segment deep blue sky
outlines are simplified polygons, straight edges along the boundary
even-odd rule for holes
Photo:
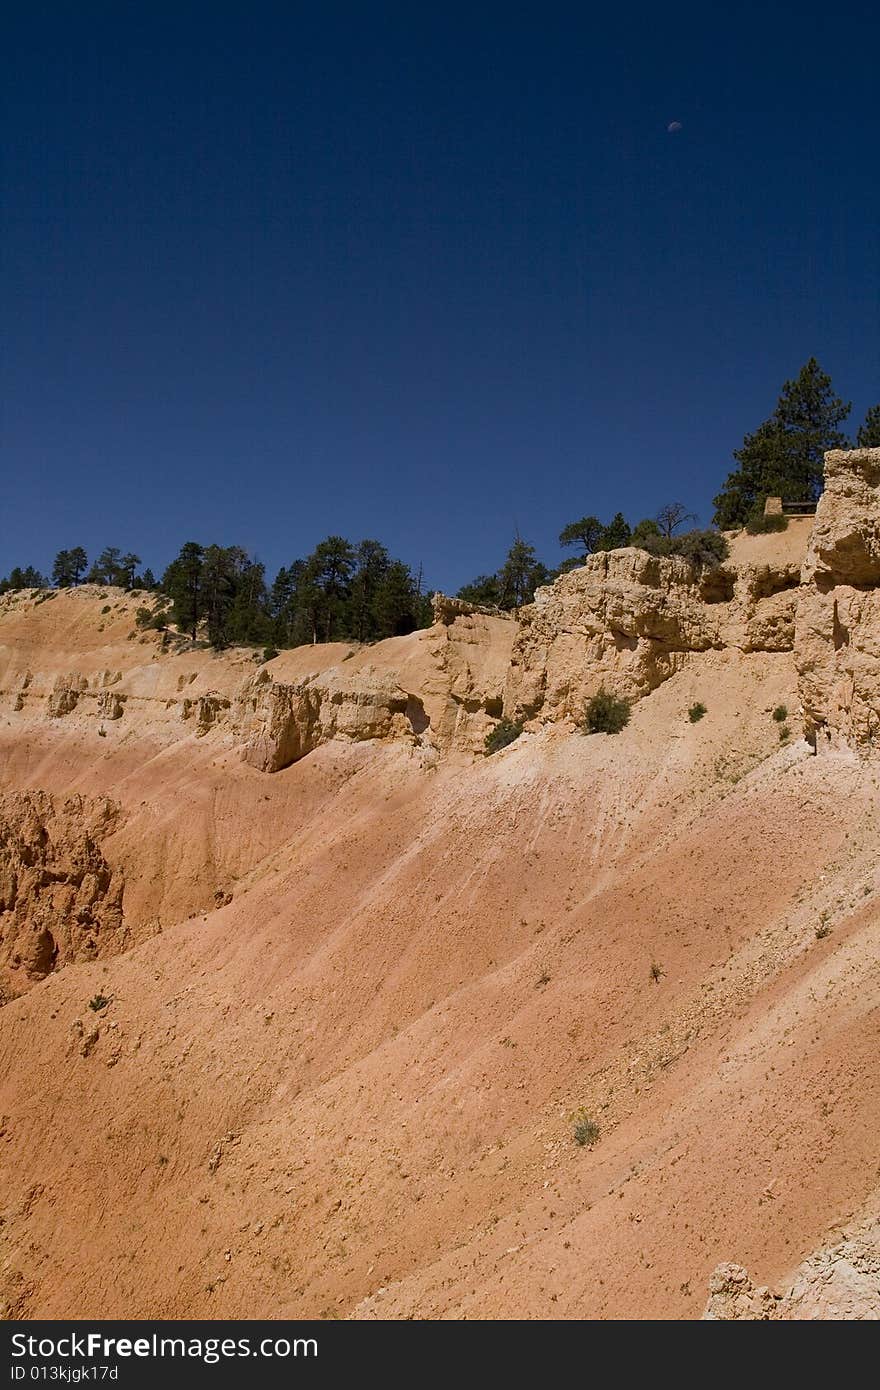
[[[18,562],[48,569],[58,547],[133,547],[158,573],[186,538],[246,545],[274,572],[330,532],[377,538],[446,589],[499,564],[516,527],[553,564],[561,525],[583,513],[645,515],[674,497],[707,518],[735,445],[772,410],[781,382],[814,353],[854,408],[851,429],[880,396],[880,20],[874,3],[543,5],[180,3],[32,3],[6,8],[2,66],[2,497],[0,574]]]

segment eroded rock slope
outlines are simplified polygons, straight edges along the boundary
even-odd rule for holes
[[[797,615],[796,660],[808,734],[820,748],[849,746],[864,754],[880,749],[880,448],[832,452],[826,455],[826,487],[819,503],[805,561]]]
[[[108,865],[101,848],[102,841],[117,828],[120,808],[107,798],[89,798],[78,795],[56,798],[43,791],[0,794],[0,1001],[13,997],[46,977],[50,972],[74,961],[90,961],[120,952],[128,943],[123,913],[124,879]]]
[[[749,1270],[750,1294],[795,1287],[794,1271],[877,1196],[880,1018],[880,797],[861,731],[871,707],[868,609],[851,625],[849,654],[824,600],[869,595],[868,579],[832,558],[870,547],[870,457],[840,461],[864,505],[848,540],[822,543],[801,577],[809,521],[779,536],[737,537],[723,570],[702,575],[628,550],[597,559],[545,591],[516,621],[440,599],[431,629],[362,649],[346,643],[287,652],[267,663],[136,628],[140,597],[102,589],[0,600],[0,785],[3,791],[3,956],[10,996],[0,1012],[0,1157],[5,1198],[0,1240],[0,1298],[11,1316],[391,1317],[700,1317],[713,1269],[733,1259]],[[616,737],[583,738],[573,724],[598,683],[635,698],[630,724]],[[521,738],[491,759],[481,749],[502,708],[527,721]],[[800,735],[798,679],[824,755],[817,758]],[[586,1114],[598,1129],[593,1144],[576,1144],[574,1126]],[[785,705],[791,736],[771,716]]]

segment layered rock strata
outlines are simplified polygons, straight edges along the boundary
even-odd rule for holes
[[[790,562],[732,564],[700,569],[681,557],[655,557],[640,549],[629,548],[590,556],[584,565],[537,592],[534,604],[522,610],[505,689],[504,710],[510,717],[546,721],[579,717],[585,701],[603,685],[632,701],[648,694],[694,656],[731,647],[743,652],[791,650],[793,643],[799,566]]]
[[[825,490],[819,502],[803,568],[796,623],[795,656],[807,734],[819,749],[846,744],[862,754],[880,750],[880,448],[828,452],[825,463]]]
[[[109,867],[100,844],[119,824],[119,809],[111,800],[74,795],[60,799],[42,791],[6,792],[0,799],[0,1000],[17,996],[64,964],[117,953],[126,947],[126,931],[123,914],[123,875]]]

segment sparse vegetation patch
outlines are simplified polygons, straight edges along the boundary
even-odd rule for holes
[[[593,1147],[600,1137],[600,1128],[597,1122],[585,1111],[581,1109],[574,1118],[573,1129],[573,1137],[576,1144],[582,1147]]]
[[[484,747],[487,755],[491,755],[509,745],[518,739],[523,731],[523,723],[519,721],[512,721],[504,716],[486,736],[484,740]]]
[[[629,701],[617,698],[602,686],[586,705],[581,730],[586,734],[604,733],[617,734],[629,723],[631,708]]]
[[[750,516],[745,527],[747,533],[751,535],[775,533],[785,531],[788,527],[788,517],[781,513],[764,515],[762,511]]]

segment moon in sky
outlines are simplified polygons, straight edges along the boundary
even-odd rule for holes
[[[667,126],[668,133],[675,133],[681,131],[683,127],[682,123],[676,120],[672,120]]]

